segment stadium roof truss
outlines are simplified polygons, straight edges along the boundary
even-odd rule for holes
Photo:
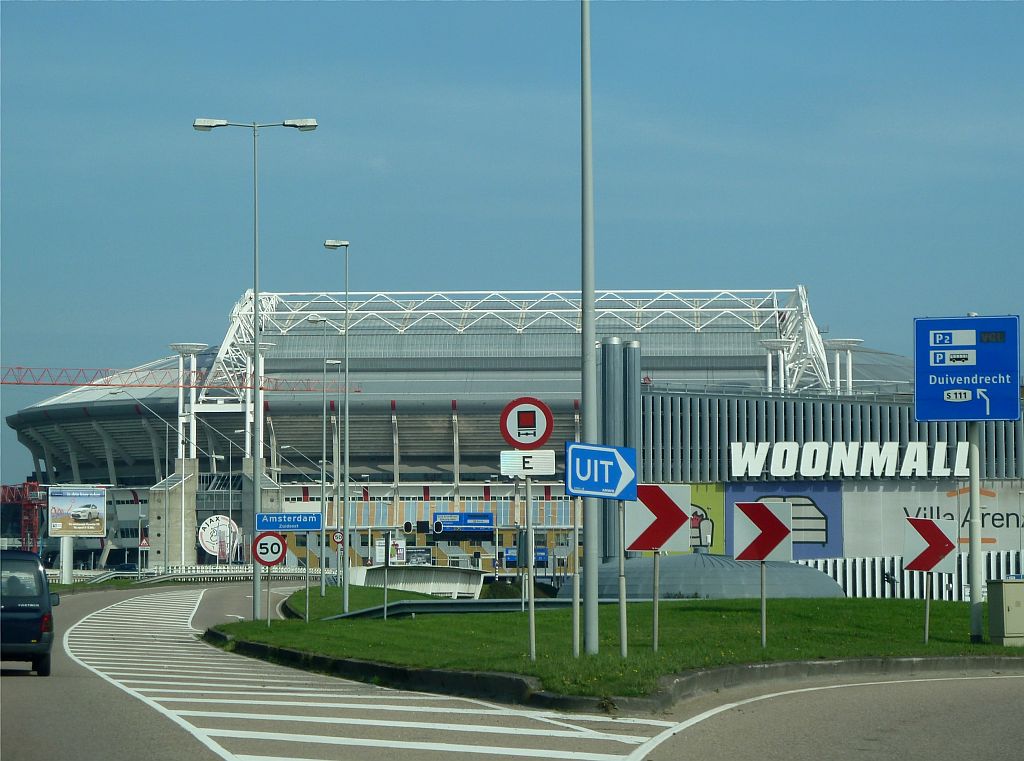
[[[344,293],[260,293],[265,348],[294,334],[310,335],[313,314],[321,320],[319,329],[344,336],[347,310],[349,334],[389,334],[522,335],[534,333],[581,333],[580,292],[568,291],[447,292],[350,293],[347,301]],[[804,285],[794,289],[669,291],[598,291],[595,295],[595,320],[599,335],[643,334],[649,332],[751,332],[771,341],[763,351],[783,351],[787,390],[831,388],[825,345],[812,317]],[[253,333],[253,293],[249,289],[232,309],[229,327],[200,393],[200,403],[242,402],[250,379]],[[266,390],[277,390],[273,378],[265,378]]]

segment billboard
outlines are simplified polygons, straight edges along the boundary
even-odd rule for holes
[[[967,547],[969,536],[970,500],[968,483],[954,480],[941,480],[913,485],[886,483],[844,483],[842,496],[845,554],[851,558],[902,554],[906,519],[913,518],[955,521],[958,527],[958,545]],[[1020,550],[1024,533],[1020,482],[1003,483],[982,481],[980,485],[981,509],[981,541],[983,550]]]
[[[792,527],[793,559],[801,559],[844,556],[843,525],[843,483],[838,481],[786,481],[759,483],[734,483],[726,485],[726,503],[731,506],[737,502],[760,502],[770,504],[786,503],[791,509]],[[733,554],[731,511],[726,511],[727,554]]]
[[[52,537],[106,537],[106,489],[102,487],[80,486],[48,487],[48,534]]]
[[[226,561],[235,556],[241,539],[241,531],[238,526],[228,515],[214,515],[203,522],[198,531],[198,537],[200,545],[207,553],[216,557],[222,561]]]

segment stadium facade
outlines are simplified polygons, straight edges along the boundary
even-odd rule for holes
[[[812,315],[805,288],[791,289],[732,291],[638,291],[597,293],[596,324],[603,365],[630,368],[621,387],[638,398],[635,430],[641,482],[688,487],[693,545],[715,554],[732,554],[731,504],[740,500],[787,501],[794,510],[794,558],[806,560],[898,556],[908,515],[957,519],[966,551],[968,507],[965,423],[916,423],[913,408],[913,365],[909,359],[864,347],[858,339],[825,338]],[[330,525],[338,523],[343,441],[343,356],[349,355],[350,523],[361,538],[351,549],[353,563],[370,563],[379,531],[409,522],[420,529],[406,541],[430,547],[435,562],[501,571],[525,516],[522,491],[499,473],[499,451],[509,448],[499,429],[499,414],[510,400],[525,395],[543,400],[553,411],[552,447],[562,474],[563,443],[580,437],[580,304],[576,292],[462,292],[458,293],[353,293],[261,293],[265,363],[263,511],[320,510],[322,491]],[[252,360],[253,294],[248,291],[232,309],[224,340],[209,349],[179,344],[180,354],[83,384],[19,411],[6,419],[33,456],[40,484],[106,484],[110,522],[106,541],[76,540],[76,560],[100,551],[104,560],[136,559],[141,535],[148,539],[150,566],[212,560],[194,542],[198,526],[215,514],[229,515],[251,536]],[[981,441],[983,547],[1015,556],[1008,570],[1020,572],[1024,497],[1024,423],[985,422]],[[540,559],[552,577],[572,570],[574,504],[558,475],[536,484],[533,507]],[[482,540],[454,542],[423,534],[435,513],[492,512],[498,529]],[[320,549],[300,535],[291,540],[294,556],[316,565]],[[607,530],[601,548],[605,556],[614,551],[614,532]],[[325,563],[336,551],[333,541],[324,549]],[[327,483],[321,487],[321,460],[326,461]]]

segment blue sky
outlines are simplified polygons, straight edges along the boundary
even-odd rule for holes
[[[238,129],[198,133],[190,125],[198,115],[246,122],[312,116],[321,124],[313,134],[273,128],[261,133],[261,287],[281,291],[343,290],[340,260],[320,246],[325,237],[352,240],[352,291],[579,289],[579,7],[577,3],[1,3],[0,8],[0,213],[0,353],[3,365],[125,368],[162,356],[173,340],[220,341],[233,303],[251,284],[251,133]],[[593,103],[598,289],[808,287],[815,318],[836,337],[861,337],[871,347],[910,355],[914,316],[1021,313],[1024,298],[1024,3],[614,3],[592,5]],[[31,458],[2,425],[2,480],[8,484],[27,475]],[[1,387],[3,416],[57,390]]]

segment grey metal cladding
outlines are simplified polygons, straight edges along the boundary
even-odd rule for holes
[[[966,440],[966,423],[918,423],[913,419],[912,396],[903,395],[859,401],[846,398],[823,399],[820,395],[800,396],[763,393],[756,399],[753,394],[733,395],[658,390],[644,391],[643,416],[643,461],[654,465],[644,469],[644,475],[658,482],[711,483],[732,480],[729,465],[729,444],[733,441],[748,442],[819,441],[848,443],[870,441],[899,443],[901,457],[910,442],[926,442],[929,446]],[[992,421],[984,423],[980,446],[984,468],[983,479],[1024,479],[1024,421]],[[769,474],[741,480],[774,480]],[[875,480],[861,476],[847,478]],[[950,445],[950,462],[954,454]]]

